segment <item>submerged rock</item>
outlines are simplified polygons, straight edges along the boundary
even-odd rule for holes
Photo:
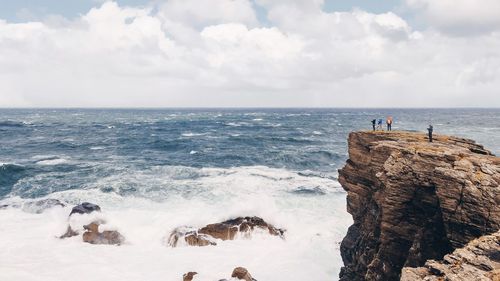
[[[67,238],[79,235],[79,232],[76,231],[72,229],[70,225],[68,225],[66,232],[64,234],[58,237],[61,239]]]
[[[347,193],[347,210],[353,217],[354,222],[341,244],[341,253],[344,263],[340,276],[342,281],[375,280],[382,280],[386,281],[399,280],[402,267],[421,267],[430,259],[439,260],[457,248],[462,247],[470,241],[483,235],[495,232],[500,229],[500,160],[474,141],[453,137],[437,135],[434,142],[429,143],[425,134],[404,132],[354,132],[349,135],[349,158],[344,166],[339,172],[339,181]]]
[[[70,216],[73,214],[88,214],[93,212],[96,211],[100,212],[101,210],[101,208],[97,205],[92,203],[86,202],[84,202],[72,208],[71,213],[70,211]]]
[[[455,281],[482,280],[492,280],[496,281],[500,280],[500,231],[490,235],[486,235],[474,240],[470,242],[464,247],[456,250],[452,253],[445,256],[442,261],[428,260],[423,267],[413,268],[406,267],[402,269],[401,281],[438,281],[442,280]]]
[[[119,245],[124,242],[124,237],[117,231],[107,231],[99,232],[98,227],[99,229],[100,222],[92,222],[92,223],[84,226],[85,231],[82,237],[84,242],[92,244],[98,244]]]
[[[197,273],[198,272],[189,272],[183,275],[183,281],[192,281],[194,277]]]
[[[265,222],[262,218],[256,217],[240,217],[228,220],[220,223],[210,224],[202,228],[195,230],[197,229],[183,227],[175,229],[170,235],[168,240],[168,244],[173,247],[176,247],[182,238],[188,245],[195,246],[217,245],[215,239],[226,240],[234,240],[237,234],[243,235],[243,237],[251,237],[252,232],[259,230],[264,231],[274,236],[284,237],[285,230],[276,228],[272,225]]]
[[[23,205],[22,209],[25,211],[32,212],[39,214],[50,208],[57,207],[55,206],[61,207],[65,207],[66,205],[59,200],[57,199],[52,199],[48,198],[50,199],[44,199],[27,202]]]

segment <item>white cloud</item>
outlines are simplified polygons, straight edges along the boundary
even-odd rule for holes
[[[259,0],[269,11],[269,26],[260,26],[248,1],[214,1],[212,5],[225,8],[213,14],[203,15],[204,3],[195,8],[195,2],[172,0],[159,9],[122,7],[110,1],[73,20],[53,18],[40,22],[17,24],[0,21],[0,106],[284,106],[500,106],[497,90],[500,86],[500,34],[498,30],[479,36],[451,36],[431,30],[416,31],[403,19],[393,12],[377,14],[360,11],[327,13],[321,10],[322,1],[267,2]]]
[[[465,35],[490,32],[500,29],[500,1],[496,0],[406,0],[407,5],[411,8],[416,10],[422,18],[420,19],[425,21],[432,26],[442,31],[457,35]]]

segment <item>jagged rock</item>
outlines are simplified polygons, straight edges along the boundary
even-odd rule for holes
[[[425,134],[404,132],[354,132],[349,135],[349,158],[346,164],[339,172],[339,181],[347,192],[347,210],[353,216],[354,222],[341,244],[341,252],[345,267],[341,269],[340,280],[344,281],[371,280],[398,280],[403,266],[412,267],[422,266],[429,259],[440,259],[454,249],[461,247],[474,238],[497,231],[500,227],[500,160],[474,141],[453,137],[436,135],[434,142],[429,143]]]
[[[85,231],[82,237],[84,242],[92,244],[106,244],[119,245],[123,243],[124,237],[117,231],[107,231],[99,232],[98,227],[99,229],[100,222],[92,222],[92,223],[84,226]]]
[[[181,239],[183,239],[187,245],[192,246],[200,246],[217,245],[213,237],[203,234],[199,234],[197,230],[195,229],[185,227],[181,227],[175,229],[170,235],[168,239],[168,245],[174,247],[179,245]]]
[[[198,272],[189,272],[183,275],[183,281],[192,281],[194,277],[197,273]]]
[[[474,240],[470,242],[464,247],[456,250],[451,254],[446,255],[442,261],[438,261],[430,260],[426,262],[424,267],[412,268],[406,267],[402,269],[401,281],[436,281],[440,280],[457,281],[461,281],[476,280],[480,281],[495,280],[500,280],[500,231],[490,235],[486,235]]]
[[[231,277],[236,278],[242,280],[248,281],[252,281],[254,280],[251,275],[246,268],[240,267],[238,267],[233,270]]]
[[[96,211],[100,212],[101,208],[97,205],[92,203],[84,202],[72,208],[72,209],[69,215],[70,216],[76,213],[77,214],[87,214]],[[71,228],[71,225],[68,225],[66,232],[58,238],[62,239],[71,237],[76,236],[80,234],[78,231]]]
[[[70,216],[75,213],[80,214],[87,214],[96,211],[100,212],[101,210],[101,208],[97,205],[92,203],[86,202],[85,202],[73,207],[73,208],[70,213]]]
[[[267,231],[270,235],[283,237],[284,230],[278,229],[264,221],[262,218],[257,217],[240,217],[233,219],[228,220],[221,223],[210,224],[198,230],[199,233],[209,235],[215,238],[223,240],[233,240],[237,233],[241,233],[244,235],[249,236],[254,230],[259,229]]]
[[[199,246],[216,245],[215,239],[226,240],[233,240],[238,233],[246,237],[250,237],[253,231],[259,229],[267,232],[271,235],[283,238],[285,230],[276,228],[273,225],[269,224],[259,217],[239,217],[237,218],[228,220],[220,223],[210,224],[197,230],[192,228],[182,227],[175,229],[170,235],[168,241],[169,246],[176,247],[182,238],[188,245],[195,246]]]

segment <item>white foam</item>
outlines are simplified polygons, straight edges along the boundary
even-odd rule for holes
[[[83,189],[52,193],[49,197],[71,203],[67,208],[53,208],[41,214],[26,213],[18,209],[0,210],[0,241],[11,241],[3,244],[0,253],[0,280],[42,281],[55,280],[118,280],[180,280],[183,274],[189,271],[198,271],[197,280],[210,280],[229,279],[232,270],[238,266],[246,267],[257,280],[308,280],[323,281],[336,279],[341,265],[338,245],[351,221],[345,210],[345,194],[340,191],[336,181],[319,177],[298,175],[296,172],[259,166],[228,168],[194,168],[178,166],[165,167],[154,167],[149,171],[126,172],[94,182],[95,187],[128,185],[142,183],[137,189],[137,196],[121,196],[114,193],[104,193],[96,189]],[[217,246],[168,248],[165,244],[165,239],[174,228],[181,226],[200,227],[210,223],[245,215],[257,215],[278,227],[287,229],[285,240],[258,233],[251,238],[220,242]],[[100,205],[104,212],[97,214],[72,216],[70,223],[76,227],[97,218],[106,220],[107,224],[103,228],[117,230],[126,237],[126,245],[118,246],[91,245],[83,243],[80,236],[61,240],[54,237],[65,232],[71,205],[87,200]],[[302,196],[289,192],[299,186],[321,186],[327,193],[317,196]],[[151,190],[156,185],[163,188]],[[151,193],[158,195],[151,198]]]
[[[98,146],[93,146],[95,147],[90,147],[90,150],[104,150],[105,148],[106,147]]]
[[[202,136],[208,134],[206,133],[195,133],[189,132],[187,133],[182,133],[181,135],[185,137],[189,137]]]
[[[42,165],[58,165],[68,163],[68,160],[66,159],[61,158],[58,158],[54,159],[50,159],[38,161],[37,164]]]

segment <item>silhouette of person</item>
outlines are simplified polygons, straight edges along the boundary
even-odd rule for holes
[[[432,133],[433,135],[433,126],[431,125],[429,125],[428,129],[427,127],[428,132],[429,142],[433,142]]]
[[[377,125],[377,129],[381,129],[382,131],[382,119],[378,119]]]
[[[374,119],[370,122],[372,123],[373,131],[375,131],[376,127],[376,119]]]

